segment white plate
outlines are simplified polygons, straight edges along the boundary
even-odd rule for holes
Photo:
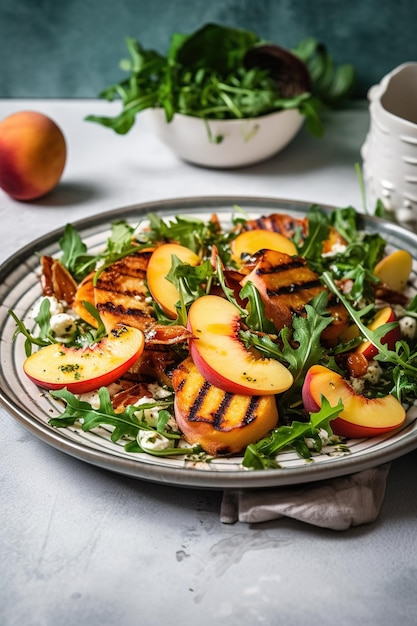
[[[41,294],[39,282],[39,254],[55,255],[59,253],[58,241],[62,233],[62,229],[44,236],[18,252],[0,267],[0,331],[1,335],[0,400],[11,414],[40,439],[66,453],[90,463],[125,475],[162,483],[202,488],[254,488],[303,483],[349,474],[395,459],[417,447],[417,407],[413,406],[408,412],[407,419],[402,428],[392,434],[375,438],[348,441],[350,455],[334,456],[331,452],[314,457],[314,462],[306,462],[292,452],[281,454],[279,458],[282,468],[277,470],[250,471],[242,469],[239,458],[219,459],[209,464],[192,464],[181,459],[152,457],[144,454],[126,453],[121,445],[112,443],[104,429],[85,433],[79,428],[56,429],[48,424],[49,419],[59,411],[47,393],[42,392],[26,378],[22,370],[24,355],[22,335],[13,341],[15,323],[8,313],[9,308],[29,324],[30,309]],[[262,198],[234,197],[206,197],[168,200],[126,207],[79,221],[74,224],[91,252],[97,252],[107,240],[111,223],[117,219],[126,219],[135,226],[141,217],[153,212],[163,217],[186,215],[207,219],[216,211],[224,221],[229,221],[234,205],[238,205],[254,216],[282,211],[299,217],[304,216],[310,205],[292,201]],[[363,217],[364,226],[370,231],[378,230],[392,248],[404,248],[414,255],[417,246],[417,236],[397,226],[372,217]],[[411,281],[417,291],[417,272],[414,266]]]

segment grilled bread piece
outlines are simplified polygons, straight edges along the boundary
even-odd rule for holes
[[[274,396],[250,396],[228,393],[208,383],[201,375],[189,356],[173,372],[172,381],[175,393],[175,416],[177,423],[185,438],[192,445],[199,444],[210,455],[227,455],[239,453],[250,443],[258,441],[277,425],[278,419],[278,413]]]
[[[144,330],[155,321],[153,310],[146,284],[146,269],[152,250],[139,251],[127,256],[104,269],[99,276],[94,289],[95,304],[106,327],[111,328],[120,323]]]

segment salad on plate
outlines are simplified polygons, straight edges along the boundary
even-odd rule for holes
[[[361,230],[357,211],[351,207],[329,211],[313,204],[304,217],[277,212],[254,217],[235,205],[229,224],[214,212],[208,221],[178,214],[167,220],[151,212],[136,225],[124,220],[113,221],[107,242],[99,253],[90,253],[75,227],[68,223],[60,240],[60,256],[40,256],[40,283],[42,294],[32,313],[32,326],[9,310],[16,323],[15,336],[23,335],[25,348],[24,374],[41,389],[47,390],[63,409],[49,421],[56,428],[78,427],[87,432],[106,426],[111,441],[121,443],[128,452],[164,457],[182,457],[206,463],[218,458],[241,457],[242,469],[279,469],[281,452],[291,449],[308,464],[329,445],[337,454],[349,454],[349,440],[394,433],[407,421],[407,408],[415,402],[417,391],[417,299],[409,283],[413,260],[408,250],[392,250],[380,233]]]

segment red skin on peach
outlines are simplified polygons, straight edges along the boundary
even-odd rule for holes
[[[320,409],[323,397],[325,397],[333,408],[341,400],[344,407],[340,415],[331,422],[331,428],[336,435],[352,438],[370,437],[383,434],[394,430],[403,424],[406,416],[405,409],[395,397],[389,394],[384,397],[372,399],[355,392],[349,383],[340,374],[320,365],[314,365],[308,371],[302,389],[302,397],[305,410],[309,413],[316,412]]]

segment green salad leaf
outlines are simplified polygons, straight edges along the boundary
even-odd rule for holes
[[[279,464],[276,459],[277,454],[282,450],[294,448],[306,458],[311,458],[313,449],[316,453],[321,451],[323,441],[319,431],[324,430],[327,436],[332,436],[330,422],[338,416],[344,409],[341,401],[333,408],[324,397],[322,407],[317,413],[311,413],[309,421],[303,422],[294,420],[291,425],[280,426],[272,431],[269,436],[254,444],[247,446],[242,463],[244,467],[252,469],[268,469],[279,468]],[[310,449],[305,443],[305,439],[311,439],[314,443]]]

